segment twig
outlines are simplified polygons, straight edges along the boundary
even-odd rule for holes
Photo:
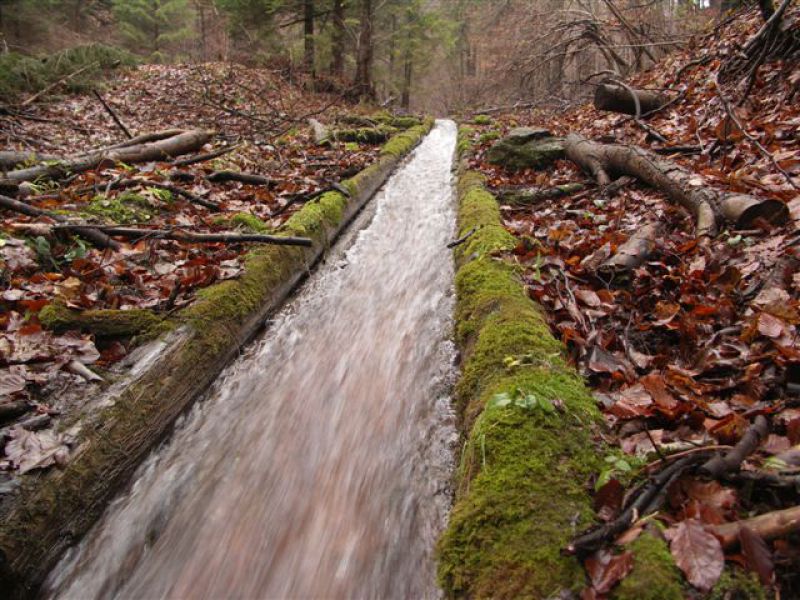
[[[450,249],[454,248],[464,243],[477,231],[477,227],[473,227],[470,231],[463,236],[447,244],[447,248]]]
[[[718,75],[714,76],[714,84],[718,95],[728,116],[734,123],[743,135],[752,143],[753,143],[762,155],[770,160],[775,169],[779,171],[793,188],[800,190],[800,186],[795,184],[790,174],[781,167],[773,156],[760,142],[757,138],[749,133],[744,127],[733,111],[728,100],[724,94],[718,80]]]
[[[757,449],[760,444],[769,434],[769,423],[763,415],[759,415],[745,433],[741,440],[735,445],[733,449],[724,456],[718,454],[700,467],[699,472],[706,476],[716,479],[729,472],[736,471],[744,460]]]
[[[236,181],[251,185],[261,185],[268,186],[273,183],[270,179],[264,176],[255,174],[239,172],[227,170],[216,171],[207,176],[206,179],[210,182],[216,183],[232,181]]]
[[[59,224],[54,226],[55,229],[65,229],[86,228],[98,230],[110,236],[124,237],[130,239],[138,239],[145,238],[173,240],[188,243],[256,243],[310,247],[314,243],[310,238],[298,237],[287,237],[259,234],[245,234],[225,232],[221,233],[198,233],[179,230],[139,228],[86,224]]]
[[[241,146],[238,144],[232,146],[220,149],[209,153],[199,154],[172,162],[172,166],[177,167],[189,166],[190,165],[220,157],[233,151]]]
[[[93,90],[93,93],[98,100],[117,125],[123,132],[129,140],[133,139],[134,137],[129,130],[121,120],[116,113],[97,90]]]

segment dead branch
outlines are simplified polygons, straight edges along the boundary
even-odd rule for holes
[[[110,236],[123,237],[128,239],[139,240],[144,238],[173,240],[188,243],[222,243],[226,244],[245,243],[254,243],[310,247],[314,243],[310,238],[298,237],[286,237],[260,234],[244,234],[227,232],[219,233],[199,233],[182,230],[140,228],[86,224],[57,224],[52,228],[73,230],[77,228],[86,229],[94,229]]]
[[[636,90],[618,81],[598,85],[595,90],[594,101],[595,109],[634,115],[640,118],[643,114],[656,110],[669,100],[664,94],[643,90]]]
[[[126,137],[130,140],[134,137],[113,109],[105,100],[97,90],[93,90],[93,93],[106,111],[118,127],[122,130]]]
[[[206,179],[210,182],[216,183],[232,181],[236,181],[251,185],[259,185],[268,186],[273,183],[270,179],[264,176],[255,174],[239,172],[227,170],[216,171],[207,176]]]
[[[769,425],[767,420],[763,415],[759,415],[748,429],[740,441],[725,455],[718,454],[700,467],[699,471],[702,475],[716,479],[729,472],[738,470],[741,464],[748,456],[754,452],[769,433]]]
[[[229,153],[239,148],[239,144],[224,148],[208,153],[200,154],[188,157],[184,159],[177,160],[172,162],[172,166],[177,167],[183,167],[217,158]]]
[[[545,189],[501,189],[497,191],[498,199],[503,203],[522,205],[527,205],[536,204],[545,200],[555,199],[570,195],[585,190],[585,185],[578,183],[569,183]]]
[[[34,217],[47,217],[59,223],[65,223],[68,221],[65,216],[38,208],[0,194],[0,208],[1,208]],[[119,243],[111,239],[105,234],[95,228],[76,226],[71,229],[74,233],[83,237],[99,248],[110,248],[116,250],[120,248]]]
[[[604,274],[612,276],[621,272],[627,272],[636,268],[643,264],[653,252],[656,246],[656,241],[660,234],[661,230],[660,224],[650,223],[639,229],[623,244],[618,248],[616,253],[599,267],[598,271]]]
[[[696,236],[701,237],[715,235],[719,223],[726,221],[739,228],[751,228],[754,221],[761,218],[776,224],[786,223],[789,216],[787,205],[779,200],[769,199],[764,200],[743,194],[724,194],[704,185],[702,178],[671,161],[661,158],[638,147],[596,143],[575,134],[566,136],[565,149],[567,156],[592,175],[602,187],[612,182],[609,173],[630,175],[665,193],[670,200],[682,206],[693,215],[696,225]]]
[[[55,179],[62,178],[70,174],[82,172],[98,167],[104,161],[135,163],[154,161],[161,161],[193,151],[201,147],[211,139],[212,133],[207,131],[199,130],[194,130],[181,133],[156,142],[125,146],[119,146],[115,149],[105,149],[82,156],[66,159],[56,164],[47,164],[8,172],[6,176],[9,180],[18,182],[42,179]]]
[[[794,507],[763,514],[750,519],[717,525],[709,526],[710,530],[720,541],[724,549],[732,548],[738,545],[740,530],[745,527],[767,540],[781,537],[800,530],[800,506]]]

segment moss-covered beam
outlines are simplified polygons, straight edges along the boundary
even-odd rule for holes
[[[292,290],[402,160],[402,153],[411,150],[432,127],[432,119],[402,135],[402,139],[388,143],[376,162],[344,184],[351,192],[350,198],[338,192],[329,192],[304,206],[285,223],[285,231],[312,237],[314,244],[309,248],[274,246],[256,249],[248,255],[243,276],[207,288],[198,294],[196,302],[175,317],[176,328],[162,341],[166,348],[117,395],[108,399],[113,405],[95,413],[84,424],[75,453],[63,469],[21,476],[19,489],[0,504],[0,587],[8,597],[31,597],[63,551],[77,542],[95,521],[115,492],[124,484],[147,454],[168,432],[175,419],[213,382],[219,372],[260,328],[269,314],[278,308]]]
[[[59,332],[70,330],[77,330],[91,333],[100,337],[128,337],[160,333],[166,326],[163,318],[148,310],[135,309],[131,310],[93,310],[81,311],[73,310],[60,303],[51,303],[42,309],[39,314],[39,319],[44,327]]]
[[[516,239],[504,229],[496,199],[486,190],[484,176],[461,168],[458,187],[460,236],[474,229],[475,233],[454,250],[457,269],[456,339],[462,354],[462,374],[455,393],[465,443],[456,480],[456,502],[447,528],[437,546],[439,580],[448,598],[546,598],[565,590],[579,590],[587,584],[579,560],[562,553],[571,538],[594,522],[590,483],[601,467],[606,448],[598,440],[601,418],[592,396],[574,369],[565,362],[563,345],[553,338],[541,310],[529,298],[515,267],[502,256],[516,245]],[[626,591],[656,572],[666,594],[680,589],[679,579],[663,540],[653,538],[644,551],[635,552],[635,579],[616,594],[623,600],[637,598]],[[468,132],[462,131],[458,142],[461,153],[469,149]],[[524,398],[528,403],[508,402],[508,398]]]

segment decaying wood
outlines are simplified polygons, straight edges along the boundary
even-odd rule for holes
[[[594,100],[595,109],[607,111],[641,116],[659,109],[663,105],[670,99],[663,94],[645,90],[638,90],[614,83],[607,83],[596,86]]]
[[[268,178],[261,175],[234,171],[226,170],[221,171],[216,171],[207,176],[206,179],[210,182],[216,183],[232,181],[236,181],[251,185],[261,185],[268,186],[272,184],[272,181]]]
[[[728,452],[724,455],[718,454],[700,467],[699,473],[706,476],[716,479],[729,472],[738,470],[742,462],[757,449],[760,444],[769,434],[769,425],[767,419],[762,415],[758,415],[739,442]]]
[[[720,539],[721,545],[726,549],[732,548],[738,545],[739,539],[739,533],[744,526],[766,540],[782,537],[800,530],[800,506],[794,507],[763,514],[750,519],[717,525],[708,526],[711,532]]]
[[[503,203],[523,205],[535,204],[542,201],[563,197],[585,190],[585,185],[578,183],[569,183],[545,189],[503,189],[498,191],[498,199]]]
[[[34,152],[0,151],[0,170],[4,171],[11,170],[24,163],[35,163],[47,161],[57,160],[57,157],[50,155],[44,155]]]
[[[115,148],[105,149],[81,156],[65,159],[56,164],[47,164],[7,172],[6,179],[18,182],[42,179],[56,179],[95,168],[105,161],[132,163],[166,160],[199,149],[213,137],[211,132],[199,130],[185,132],[157,141],[134,145],[119,145]]]
[[[565,149],[567,156],[592,175],[601,187],[612,183],[610,173],[618,175],[630,175],[665,193],[670,200],[682,206],[694,216],[697,237],[716,235],[718,225],[726,221],[738,228],[750,229],[759,218],[774,224],[783,224],[789,219],[789,212],[785,203],[772,199],[762,199],[742,194],[727,194],[714,190],[698,175],[667,159],[661,158],[638,147],[596,143],[576,134],[566,136]]]
[[[151,239],[166,239],[189,243],[254,243],[310,247],[312,243],[312,239],[300,237],[287,237],[259,234],[245,234],[225,232],[221,233],[198,233],[182,230],[123,227],[111,225],[97,225],[84,223],[78,224],[64,224],[53,225],[53,229],[65,229],[69,230],[84,229],[94,229],[109,236],[122,237],[129,239],[138,240],[146,238]]]
[[[59,223],[65,223],[69,220],[63,215],[44,210],[6,196],[0,195],[0,208],[9,210],[30,216],[37,217],[47,217]],[[95,228],[75,226],[70,228],[75,234],[79,235],[99,248],[103,248],[120,249],[120,244],[110,238],[105,234]]]
[[[33,406],[26,401],[18,401],[12,402],[0,403],[0,424],[17,418],[33,409]]]
[[[642,265],[654,251],[658,237],[661,231],[661,226],[656,223],[651,223],[640,228],[623,244],[618,248],[616,253],[598,268],[599,272],[612,276],[617,273],[630,271]]]

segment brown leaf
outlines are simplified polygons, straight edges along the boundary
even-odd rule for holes
[[[616,479],[611,479],[596,492],[594,499],[594,507],[599,519],[606,522],[613,520],[618,515],[622,505],[625,490],[621,483]]]
[[[667,530],[665,534],[670,543],[670,549],[677,565],[684,573],[691,584],[702,591],[708,591],[716,584],[724,568],[724,554],[719,540],[705,529],[699,521],[692,519],[683,521]]]
[[[616,402],[608,410],[608,412],[622,419],[627,419],[650,415],[653,402],[652,398],[643,385],[638,383],[629,387],[614,395]]]
[[[614,556],[607,551],[603,550],[597,552],[586,560],[585,566],[595,591],[600,594],[605,594],[609,592],[625,577],[629,574],[633,567],[633,554],[630,552],[625,552],[619,555]]]
[[[758,331],[766,337],[775,338],[780,338],[784,331],[785,323],[780,319],[768,313],[761,313],[758,318]]]
[[[576,298],[586,305],[595,308],[601,306],[602,302],[600,298],[597,293],[592,290],[586,289],[579,289],[574,292]]]

